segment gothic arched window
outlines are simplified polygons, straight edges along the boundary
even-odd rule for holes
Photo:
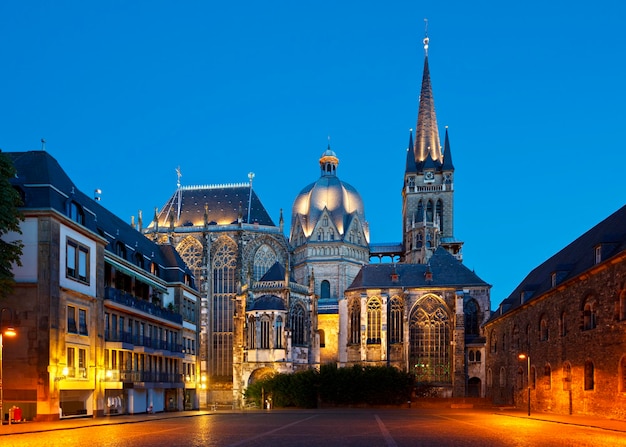
[[[180,242],[176,248],[181,257],[187,265],[193,272],[196,278],[197,279],[201,279],[201,270],[203,262],[203,247],[200,241],[192,236],[187,236]]]
[[[360,304],[359,300],[354,299],[352,302],[349,309],[349,322],[350,326],[349,331],[349,337],[348,344],[360,344]]]
[[[426,222],[431,223],[433,222],[433,202],[429,200],[427,203],[426,212]]]
[[[450,371],[451,367],[450,362],[450,319],[445,306],[440,300],[433,296],[427,296],[419,302],[411,317],[410,324],[410,364],[415,370],[417,382],[439,382],[450,383],[451,379]]]
[[[547,317],[544,314],[541,318],[540,323],[540,340],[543,341],[548,341],[549,339],[549,329]]]
[[[373,298],[368,301],[367,306],[367,335],[366,339],[368,344],[379,344],[381,341],[381,304],[378,298]]]
[[[584,390],[593,390],[595,387],[595,368],[593,363],[590,359],[584,363]]]
[[[253,266],[253,281],[259,281],[272,266],[276,262],[277,258],[275,251],[271,247],[266,244],[262,244],[257,250],[254,257]]]
[[[270,330],[271,324],[269,315],[263,315],[260,320],[260,349],[270,349]]]
[[[479,335],[479,311],[477,303],[474,299],[470,299],[464,306],[465,322],[465,335]]]
[[[389,328],[389,344],[402,343],[403,339],[403,306],[401,300],[397,297],[393,297],[390,301],[389,305],[390,305],[388,326]]]
[[[326,299],[330,298],[330,283],[328,280],[324,280],[321,282],[320,291],[320,298],[322,299]]]
[[[596,303],[590,298],[588,298],[585,303],[583,309],[583,330],[590,330],[595,328],[597,323],[596,307]]]
[[[212,339],[209,347],[211,363],[210,371],[215,375],[222,376],[232,376],[232,356],[234,301],[236,289],[235,277],[237,264],[236,252],[238,247],[232,240],[225,238],[217,243],[213,259],[212,271],[213,275],[213,296],[210,305],[213,311],[212,328]]]
[[[290,324],[292,332],[292,342],[294,346],[301,346],[305,345],[306,341],[305,328],[305,313],[304,309],[300,304],[296,304],[292,310],[291,315],[291,324]]]
[[[438,200],[436,204],[436,214],[440,228],[444,229],[443,228],[443,222],[444,218],[443,211],[443,204],[442,200]]]
[[[277,349],[282,349],[283,347],[283,320],[281,316],[276,317],[275,328],[275,340],[274,347]]]
[[[247,332],[247,341],[248,349],[256,349],[256,330],[255,317],[251,314],[248,319]]]

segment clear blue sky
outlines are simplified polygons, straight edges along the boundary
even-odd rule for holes
[[[326,148],[328,135],[340,161],[338,176],[361,191],[373,242],[401,241],[401,191],[408,129],[415,127],[423,60],[424,17],[429,19],[431,77],[440,130],[448,124],[456,173],[455,236],[464,241],[464,262],[492,286],[492,308],[497,307],[531,269],[624,204],[626,153],[624,130],[626,119],[626,3],[621,1],[455,1],[320,1],[311,2],[205,1],[5,1],[0,4],[0,147],[5,151],[37,150],[43,136],[47,148],[84,193],[102,188],[102,204],[127,221],[141,209],[149,221],[155,206],[161,208],[176,188],[175,167],[181,166],[183,185],[247,182],[247,172],[255,171],[254,187],[276,223],[282,207],[288,224],[293,200],[302,188],[319,177],[318,158]]]

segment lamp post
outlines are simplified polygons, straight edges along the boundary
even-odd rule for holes
[[[531,406],[530,402],[531,392],[531,386],[530,377],[531,369],[530,364],[531,366],[530,354],[523,354],[523,353],[518,355],[518,359],[522,360],[526,359],[527,361],[527,398],[528,402],[527,413],[529,417],[531,413]]]
[[[12,309],[8,308],[2,308],[0,311],[0,425],[3,424],[4,417],[3,404],[3,367],[2,363],[3,355],[3,336],[12,337],[16,336],[16,331],[12,325],[13,315]],[[3,322],[2,317],[5,311],[8,311],[10,314],[9,326],[5,328],[3,326]],[[9,419],[9,425],[11,422]]]

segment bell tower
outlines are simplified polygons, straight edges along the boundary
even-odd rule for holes
[[[407,151],[406,164],[402,194],[403,198],[403,241],[404,263],[427,263],[436,249],[441,245],[458,259],[462,260],[462,242],[455,240],[453,233],[453,216],[454,173],[447,126],[443,148],[440,143],[429,69],[428,56],[429,39],[427,33],[423,41],[425,56],[415,135],[415,140],[411,129]]]

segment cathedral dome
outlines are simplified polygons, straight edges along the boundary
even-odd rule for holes
[[[317,181],[308,185],[299,193],[294,202],[292,210],[292,230],[299,219],[304,233],[308,238],[326,211],[330,219],[341,235],[343,235],[349,222],[356,216],[365,227],[365,218],[363,201],[357,190],[349,184],[340,180],[335,173],[339,161],[334,151],[328,147],[319,160],[321,171],[321,176]],[[367,232],[365,237],[370,238]]]

